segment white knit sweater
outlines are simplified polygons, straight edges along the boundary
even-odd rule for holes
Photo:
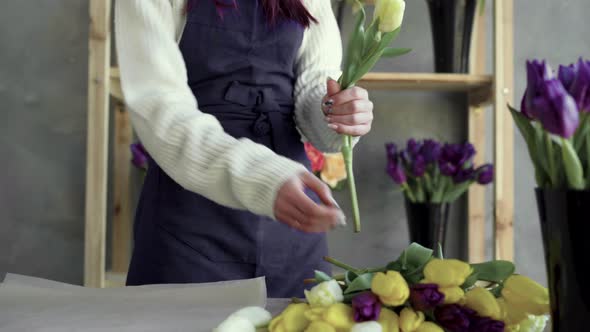
[[[178,45],[185,23],[184,11],[186,0],[117,0],[115,21],[116,43],[123,92],[135,131],[147,150],[163,170],[185,189],[202,195],[224,206],[248,210],[260,215],[274,217],[273,208],[277,192],[285,181],[305,169],[301,164],[277,155],[266,147],[245,139],[236,139],[224,132],[216,117],[198,111],[198,104],[187,83],[187,71]],[[307,29],[296,61],[295,106],[296,123],[303,136],[319,149],[326,151],[336,151],[340,149],[341,137],[328,128],[320,107],[321,100],[326,92],[327,77],[338,78],[342,55],[340,34],[332,10],[330,0],[303,0],[309,11],[320,22]]]

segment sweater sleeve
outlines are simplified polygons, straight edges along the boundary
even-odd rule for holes
[[[308,9],[318,22],[313,24],[306,30],[296,65],[297,77],[295,88],[295,107],[297,125],[304,138],[320,150],[326,152],[338,152],[342,145],[342,137],[328,127],[321,109],[321,102],[327,91],[327,78],[337,79],[341,76],[342,45],[340,32],[332,9],[330,0],[308,0],[304,2]],[[358,138],[354,138],[354,143],[358,142]]]
[[[199,111],[197,102],[187,83],[187,73],[183,58],[176,40],[173,8],[168,0],[116,0],[115,22],[117,50],[123,93],[135,131],[148,152],[165,172],[185,189],[202,195],[222,205],[238,209],[245,209],[261,215],[274,217],[274,203],[278,190],[287,179],[306,170],[301,164],[277,155],[270,149],[246,139],[238,140],[227,134],[215,117]]]

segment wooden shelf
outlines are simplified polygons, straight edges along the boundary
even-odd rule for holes
[[[465,92],[470,94],[470,104],[475,105],[480,105],[490,101],[492,95],[493,83],[493,77],[489,75],[451,74],[425,73],[390,73],[384,72],[378,73],[368,73],[358,84],[358,85],[370,90],[405,90],[428,91],[459,92]]]

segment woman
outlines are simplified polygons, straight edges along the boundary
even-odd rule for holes
[[[341,91],[336,81],[327,79],[338,75],[342,52],[339,33],[329,0],[235,0],[118,0],[116,6],[116,38],[122,86],[136,132],[152,158],[141,196],[135,222],[133,255],[127,281],[129,285],[165,283],[193,283],[266,276],[269,297],[301,296],[303,279],[312,276],[315,269],[330,270],[321,260],[327,251],[325,232],[345,221],[328,188],[309,172],[301,135],[323,151],[339,151],[341,139],[338,134],[363,135],[369,131],[372,119],[372,105],[365,90],[358,88]],[[322,202],[317,203],[307,194],[306,189],[313,191]]]

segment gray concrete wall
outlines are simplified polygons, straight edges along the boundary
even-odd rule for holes
[[[83,265],[83,220],[86,118],[87,42],[87,2],[79,0],[47,0],[25,1],[7,0],[0,3],[0,154],[3,160],[0,176],[0,271],[9,271],[81,284]],[[401,195],[384,173],[385,158],[383,144],[387,141],[403,142],[410,137],[432,137],[454,141],[466,139],[465,97],[457,94],[436,94],[413,92],[381,92],[371,92],[376,107],[374,131],[360,143],[356,151],[356,170],[364,230],[360,235],[353,235],[351,229],[340,230],[330,235],[332,254],[355,265],[377,265],[397,256],[408,240]],[[516,0],[516,9],[516,91],[519,96],[525,87],[524,60],[531,57],[544,57],[555,63],[573,61],[578,55],[588,55],[589,38],[584,14],[590,11],[590,3],[585,0],[549,1]],[[516,259],[521,271],[541,281],[545,280],[539,228],[532,189],[534,185],[529,161],[522,140],[516,134]],[[411,55],[382,62],[377,69],[381,71],[428,72],[433,70],[429,21],[424,1],[407,1],[406,25],[396,45],[415,49]],[[448,256],[465,257],[464,206],[462,202],[455,207],[447,251]],[[348,198],[345,193],[337,193],[338,200],[346,203]],[[350,19],[346,19],[344,30],[350,28]]]

